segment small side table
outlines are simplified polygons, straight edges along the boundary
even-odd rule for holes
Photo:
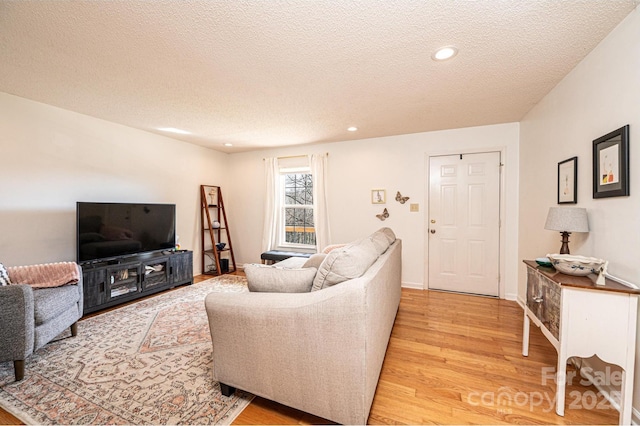
[[[311,255],[311,253],[303,253],[299,252],[287,251],[272,250],[262,253],[261,256],[262,263],[266,263],[269,262],[274,263],[285,260],[291,257],[298,257],[309,258]]]
[[[621,426],[631,424],[638,301],[640,290],[632,288],[608,279],[603,287],[596,285],[590,278],[567,275],[557,272],[554,268],[538,266],[534,261],[524,260],[527,267],[527,290],[523,330],[523,356],[528,356],[530,321],[540,328],[543,334],[552,344],[558,352],[556,379],[557,386],[556,395],[557,399],[556,414],[564,416],[565,403],[566,365],[568,359],[573,356],[587,358],[596,355],[605,362],[618,365],[623,369],[620,422]]]

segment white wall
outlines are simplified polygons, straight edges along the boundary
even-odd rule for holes
[[[611,33],[521,121],[520,194],[519,259],[532,259],[560,249],[560,233],[543,230],[548,208],[556,205],[557,163],[574,156],[578,156],[578,206],[587,208],[591,232],[571,235],[571,253],[592,256],[609,260],[609,273],[640,286],[640,249],[638,243],[640,229],[640,10],[637,8]],[[592,140],[630,123],[630,197],[592,199]],[[640,409],[640,369],[636,361],[636,372],[634,406]],[[525,298],[526,269],[521,265],[519,269],[519,298]]]
[[[80,201],[163,202],[177,204],[177,231],[182,247],[194,250],[194,273],[200,273],[200,257],[198,187],[201,183],[222,185],[238,264],[259,261],[264,205],[263,158],[268,155],[280,156],[314,152],[329,152],[330,216],[333,242],[350,241],[372,232],[382,226],[391,226],[404,241],[404,284],[423,287],[425,263],[426,161],[428,155],[504,148],[507,193],[505,287],[503,293],[510,297],[516,293],[516,285],[518,124],[489,126],[229,155],[0,92],[0,148],[4,165],[0,170],[0,261],[8,266],[75,259],[75,202]],[[384,206],[370,204],[370,191],[375,188],[386,188],[390,218],[382,223],[375,216]],[[410,203],[420,203],[420,213],[409,213],[409,203],[401,205],[393,199],[397,190],[411,197]]]
[[[74,261],[76,257],[76,223],[75,210],[77,201],[150,202],[177,204],[177,232],[182,248],[198,250],[194,255],[194,271],[199,273],[199,184],[225,184],[228,155],[175,140],[3,93],[0,93],[0,262],[10,266],[55,261]]]
[[[427,209],[426,159],[428,155],[505,148],[506,196],[505,294],[514,299],[517,291],[517,259],[518,149],[519,127],[517,123],[506,124],[333,143],[234,154],[230,156],[230,174],[229,189],[225,188],[225,201],[234,212],[231,221],[236,259],[239,264],[259,261],[263,222],[263,208],[265,195],[263,157],[284,156],[329,152],[329,209],[332,243],[347,242],[367,235],[383,226],[390,226],[403,241],[403,284],[422,288],[424,283],[425,255],[425,216]],[[387,189],[387,205],[371,205],[371,189]],[[396,190],[412,198],[403,206],[395,201]],[[383,223],[375,217],[386,206],[391,216]],[[409,212],[409,203],[420,203],[419,213]]]

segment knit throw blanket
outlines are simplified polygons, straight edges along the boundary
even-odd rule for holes
[[[72,262],[61,262],[54,263],[13,267],[7,267],[7,271],[12,284],[27,284],[34,288],[45,288],[62,286],[68,284],[76,284],[79,280],[79,269],[76,263]]]

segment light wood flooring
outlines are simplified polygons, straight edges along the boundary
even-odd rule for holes
[[[555,370],[556,352],[537,327],[532,326],[529,357],[521,355],[523,310],[516,302],[441,292],[403,289],[401,301],[368,422],[372,424],[617,424],[619,413],[609,405],[594,387],[581,386],[578,378],[566,391],[565,417],[555,415],[555,385],[551,379],[543,385],[542,368]],[[320,424],[328,421],[258,398],[235,420],[234,424]],[[585,409],[597,403],[608,408]]]
[[[401,301],[368,422],[372,424],[617,424],[619,413],[607,403],[594,387],[581,386],[577,378],[567,389],[565,417],[555,415],[555,386],[552,379],[543,384],[543,369],[555,368],[556,351],[535,326],[531,328],[529,357],[521,356],[523,310],[516,302],[441,292],[403,289]],[[327,420],[257,397],[236,419],[234,424],[327,424]],[[0,409],[0,424],[21,424],[16,418]],[[193,281],[198,282],[210,277],[197,276]],[[587,409],[596,404],[605,408]]]

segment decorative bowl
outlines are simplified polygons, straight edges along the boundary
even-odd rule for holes
[[[226,245],[226,243],[220,242],[222,243],[217,243],[216,246],[219,251],[220,251],[224,249]]]
[[[605,268],[607,263],[605,260],[596,258],[572,255],[552,254],[546,254],[555,269],[559,272],[570,275],[579,276],[585,276],[591,274],[598,274]]]

